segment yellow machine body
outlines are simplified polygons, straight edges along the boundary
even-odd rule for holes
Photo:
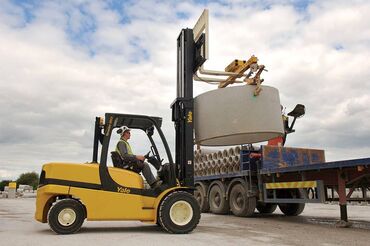
[[[112,178],[119,185],[116,192],[99,189],[101,185],[99,173],[99,164],[78,164],[56,163],[50,163],[43,166],[42,173],[44,179],[54,181],[53,184],[45,184],[38,188],[37,193],[35,219],[46,224],[48,211],[57,197],[67,196],[78,200],[84,205],[86,213],[87,220],[137,220],[155,223],[157,222],[157,209],[163,197],[174,190],[183,189],[187,188],[178,186],[166,190],[157,196],[153,197],[132,193],[132,189],[144,189],[143,178],[138,174],[132,171],[112,167],[108,167],[109,173]]]

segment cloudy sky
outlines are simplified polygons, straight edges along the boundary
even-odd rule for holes
[[[210,60],[204,65],[208,69],[223,70],[234,58],[247,59],[254,53],[269,71],[263,75],[265,84],[279,88],[281,103],[290,111],[298,102],[306,105],[306,115],[295,124],[297,132],[291,135],[287,142],[289,146],[325,149],[327,160],[338,160],[370,156],[370,1],[364,1],[200,1],[88,1],[80,0],[72,1],[0,0],[0,179],[13,179],[23,172],[40,170],[43,163],[54,161],[83,162],[91,161],[94,118],[106,112],[115,112],[154,115],[164,117],[163,129],[173,152],[174,129],[171,120],[170,104],[175,99],[176,83],[176,40],[181,28],[192,27],[205,7],[210,10]],[[215,88],[196,83],[195,94]],[[143,152],[147,150],[136,143],[135,152]]]

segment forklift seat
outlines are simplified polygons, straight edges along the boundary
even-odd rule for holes
[[[124,169],[130,171],[132,171],[136,173],[140,173],[141,171],[141,170],[134,167],[129,163],[123,161],[123,160],[120,154],[116,151],[112,151],[111,154],[111,156],[113,164],[114,167]]]
[[[113,164],[114,167],[119,168],[125,169],[125,166],[126,166],[127,169],[127,165],[125,165],[123,163],[123,161],[120,155],[117,151],[112,151],[111,153],[111,157]]]

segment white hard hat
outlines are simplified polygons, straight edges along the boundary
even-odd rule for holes
[[[117,131],[117,133],[123,135],[124,132],[132,130],[126,126],[124,126],[120,127]]]

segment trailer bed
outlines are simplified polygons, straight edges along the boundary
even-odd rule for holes
[[[370,198],[368,194],[370,190],[370,158],[365,158],[325,162],[324,150],[297,148],[292,148],[273,146],[262,146],[258,149],[251,149],[243,148],[240,154],[240,171],[233,173],[227,173],[214,175],[195,177],[195,182],[210,184],[220,181],[226,185],[231,184],[236,180],[244,180],[251,187],[256,184],[259,198],[258,202],[275,204],[288,203],[315,203],[335,201],[339,201],[341,220],[345,225],[348,221],[346,205],[348,201],[353,201],[370,203]],[[283,190],[301,190],[301,196],[297,197],[287,197],[281,196]],[[358,192],[362,191],[362,197],[352,198],[354,191]],[[252,187],[248,192],[253,195]]]
[[[259,173],[262,174],[284,173],[294,172],[315,171],[317,171],[329,169],[342,169],[347,168],[360,167],[369,168],[370,166],[370,158],[363,158],[359,159],[355,159],[347,160],[336,161],[326,162],[314,164],[299,166],[294,166],[278,168],[266,168],[259,170]]]

